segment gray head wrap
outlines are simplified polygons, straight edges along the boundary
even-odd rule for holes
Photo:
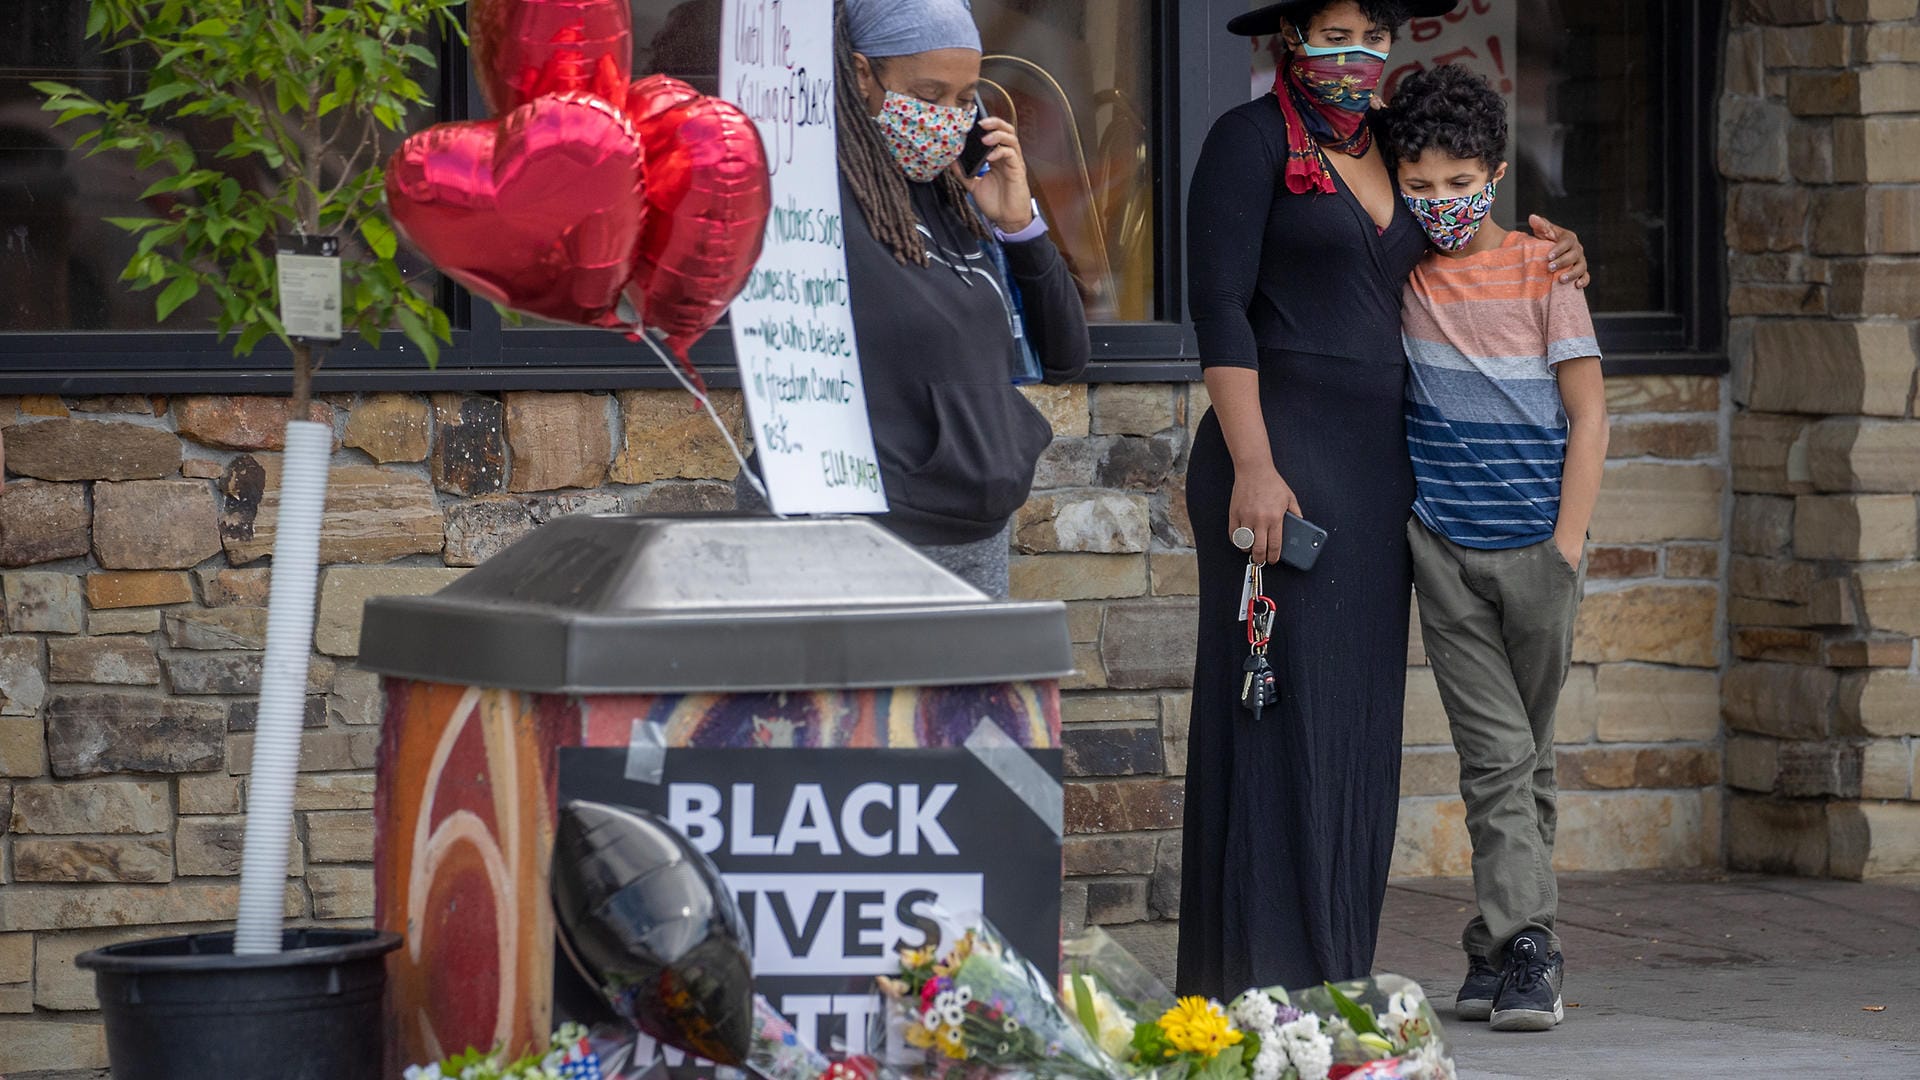
[[[983,51],[980,35],[971,13],[971,0],[846,0],[851,45],[854,51],[869,57],[896,57],[943,49],[957,48]]]

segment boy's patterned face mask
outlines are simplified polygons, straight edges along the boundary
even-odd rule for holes
[[[1471,242],[1490,212],[1496,197],[1497,182],[1490,182],[1482,191],[1470,195],[1436,199],[1427,199],[1403,195],[1404,200],[1435,246],[1445,252],[1457,252]]]
[[[930,182],[956,162],[963,152],[975,119],[974,110],[966,107],[938,105],[890,91],[886,95],[880,112],[875,118],[894,156],[909,180],[918,183]]]

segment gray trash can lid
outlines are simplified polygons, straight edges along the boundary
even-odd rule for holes
[[[359,664],[380,674],[454,684],[563,693],[753,691],[977,684],[1063,677],[1073,669],[1064,605],[1054,602],[995,603],[869,520],[846,518],[793,520],[722,515],[662,518],[583,515],[547,524],[432,596],[373,598],[364,610]]]

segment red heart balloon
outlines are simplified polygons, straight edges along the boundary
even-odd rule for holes
[[[493,121],[441,124],[410,137],[389,162],[386,184],[389,212],[402,235],[449,276],[485,298],[532,316],[574,324],[607,327],[623,325],[614,313],[624,285],[630,280],[645,210],[642,151],[638,134],[617,109],[596,97],[560,95],[542,98]]]
[[[615,103],[623,100],[632,72],[632,16],[629,0],[471,0],[469,30],[476,75],[484,98],[495,115],[506,113],[548,94],[586,92]]]
[[[699,91],[681,80],[662,74],[655,74],[633,83],[624,97],[625,111],[629,119],[637,125],[643,125],[655,119],[658,115],[675,106],[702,96]]]
[[[684,359],[688,348],[716,322],[745,284],[760,254],[771,206],[770,178],[764,148],[754,124],[737,106],[716,98],[696,97],[637,121],[645,148],[647,214],[640,238],[634,276],[626,295],[647,326],[663,331],[671,348]]]

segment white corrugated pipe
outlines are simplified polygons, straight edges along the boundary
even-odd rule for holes
[[[318,577],[318,551],[333,435],[331,426],[302,420],[288,422],[271,572],[267,638],[248,794],[235,954],[267,954],[281,952],[294,793],[303,732]]]

